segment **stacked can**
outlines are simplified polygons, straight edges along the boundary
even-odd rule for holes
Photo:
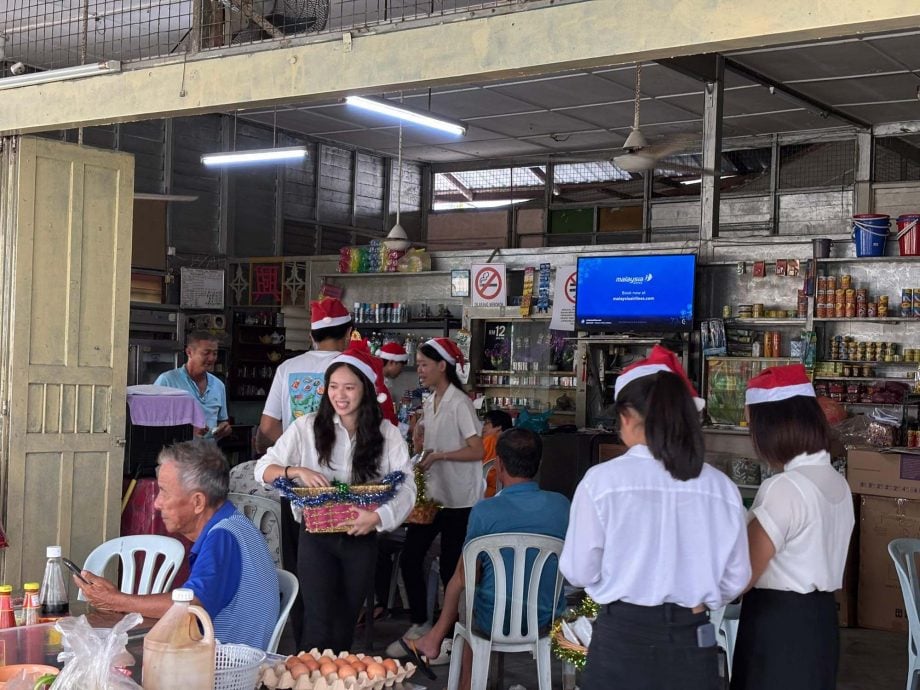
[[[781,349],[781,335],[779,331],[766,331],[764,334],[763,349],[763,356],[769,358],[782,356]]]
[[[912,308],[913,293],[915,292],[910,288],[903,288],[901,292],[901,297],[900,316],[903,318],[908,318],[913,315]]]
[[[804,290],[800,289],[797,292],[797,305],[796,316],[802,318],[807,317],[808,305],[808,301],[807,296]]]

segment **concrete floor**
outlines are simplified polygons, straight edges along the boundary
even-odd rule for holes
[[[853,628],[843,628],[841,632],[841,659],[837,690],[904,690],[906,683],[907,661],[907,634]],[[500,690],[507,690],[513,685],[520,685],[529,690],[536,690],[537,685],[535,664],[528,654],[506,654],[504,677]],[[398,615],[375,623],[373,633],[374,644],[373,652],[380,655],[387,645],[398,637],[408,628],[408,618]],[[413,682],[429,690],[445,690],[449,666],[441,666],[434,669],[438,677],[434,682],[419,674],[412,678]],[[554,659],[553,666],[553,688],[561,688],[561,664]],[[363,651],[364,633],[363,628],[358,629],[355,640],[355,651]],[[292,641],[288,634],[282,641],[282,651],[289,654]]]

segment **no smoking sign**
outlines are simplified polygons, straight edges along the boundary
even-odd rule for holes
[[[504,306],[506,302],[506,269],[505,264],[492,263],[494,264],[473,264],[471,268],[473,289],[472,300],[473,306]]]

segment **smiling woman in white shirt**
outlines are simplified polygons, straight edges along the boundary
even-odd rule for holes
[[[375,390],[377,375],[369,352],[356,349],[344,351],[331,362],[325,373],[325,387],[318,410],[295,420],[255,466],[255,480],[270,483],[282,475],[299,485],[316,487],[329,486],[334,479],[349,484],[372,484],[394,471],[402,471],[408,479],[399,485],[393,498],[373,511],[357,510],[358,516],[347,533],[316,534],[301,530],[298,551],[298,577],[303,594],[304,622],[300,649],[331,649],[337,652],[351,649],[356,618],[369,588],[369,573],[374,573],[378,531],[390,531],[402,524],[414,506],[416,493],[407,447],[397,428],[382,417]]]
[[[704,444],[694,392],[674,353],[655,345],[650,357],[624,370],[615,382],[615,398],[621,437],[629,452],[590,469],[576,489],[559,568],[572,585],[583,587],[600,607],[580,687],[584,690],[681,688],[687,690],[715,690],[721,687],[720,667],[713,626],[708,621],[706,609],[717,609],[740,594],[751,577],[743,507],[738,489],[725,474],[704,463]]]
[[[746,395],[747,411],[753,445],[759,457],[781,473],[763,482],[750,509],[748,529],[752,568],[752,589],[744,595],[733,663],[732,690],[830,690],[835,688],[839,651],[839,636],[834,591],[841,587],[849,542],[854,525],[853,500],[846,480],[831,466],[828,426],[803,365],[769,368],[749,382]]]

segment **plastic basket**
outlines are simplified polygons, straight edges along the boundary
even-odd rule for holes
[[[350,502],[341,501],[337,498],[325,501],[322,505],[308,506],[303,509],[303,523],[306,530],[312,533],[323,533],[346,532],[357,515],[356,505]],[[386,485],[358,485],[350,487],[351,494],[380,494],[390,488]],[[295,487],[294,491],[298,496],[312,497],[330,493],[329,487]],[[374,503],[361,506],[364,510],[374,510],[380,505]]]
[[[260,649],[240,644],[217,644],[216,651],[215,690],[253,690],[260,684],[260,666],[266,658],[266,653]]]

